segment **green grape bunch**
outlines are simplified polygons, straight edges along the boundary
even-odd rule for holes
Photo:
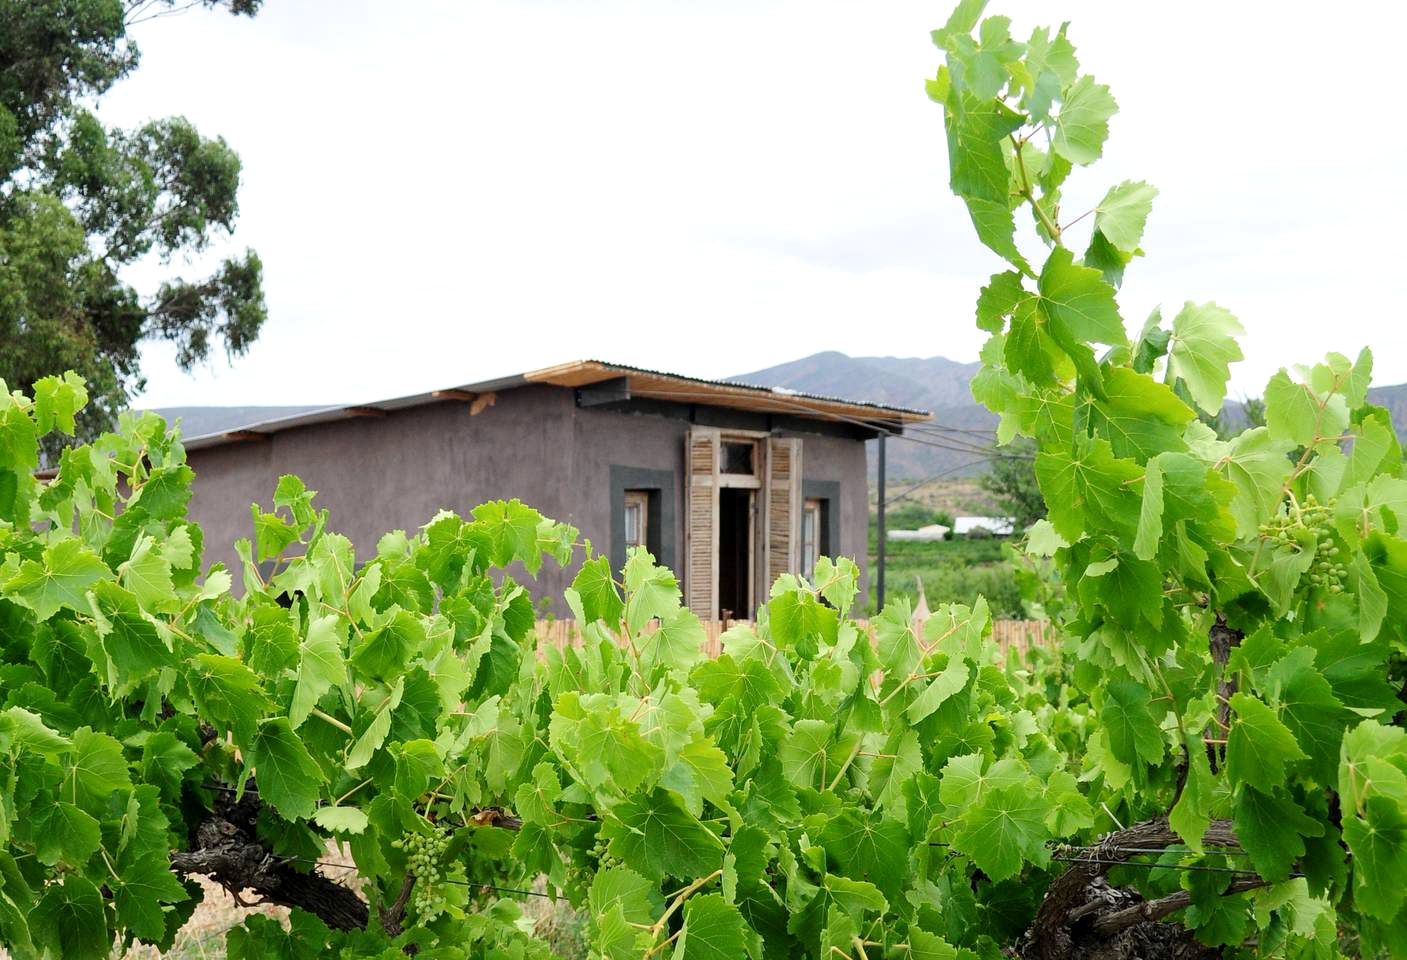
[[[1278,546],[1296,551],[1311,550],[1313,558],[1306,577],[1310,588],[1333,594],[1343,593],[1348,572],[1343,548],[1338,541],[1334,527],[1334,516],[1337,499],[1331,497],[1328,503],[1322,503],[1311,493],[1306,495],[1302,503],[1291,505],[1291,509],[1260,525],[1259,531],[1262,538]]]
[[[438,830],[430,834],[408,833],[393,843],[393,847],[404,850],[407,855],[409,873],[416,879],[412,901],[416,912],[422,919],[429,920],[438,915],[444,909],[444,899],[439,888],[444,880],[444,856],[450,841],[449,835]]]

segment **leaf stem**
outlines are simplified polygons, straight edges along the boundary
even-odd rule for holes
[[[309,715],[316,717],[350,736],[354,736],[354,731],[349,725],[338,719],[324,712],[319,708],[313,707]]]

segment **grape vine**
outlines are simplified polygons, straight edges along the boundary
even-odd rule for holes
[[[535,895],[565,898],[585,915],[591,956],[613,960],[1097,958],[1407,956],[1407,733],[1401,724],[1407,593],[1407,482],[1388,413],[1366,402],[1371,355],[1277,374],[1265,390],[1266,424],[1222,440],[1196,416],[1221,410],[1240,325],[1223,307],[1192,304],[1128,337],[1116,298],[1157,192],[1143,182],[1115,185],[1089,217],[1062,214],[1065,180],[1099,158],[1115,106],[1110,91],[1082,72],[1064,28],[1012,39],[1009,21],[964,2],[934,38],[947,59],[928,89],[945,111],[953,185],[983,242],[1010,265],[980,292],[976,321],[990,336],[973,392],[1001,416],[1000,438],[1031,437],[1050,515],[1022,540],[1023,592],[1060,618],[1061,643],[1000,656],[985,603],[941,605],[921,623],[901,601],[864,626],[849,618],[859,587],[853,561],[819,559],[812,580],[781,576],[753,624],[733,626],[714,660],[671,572],[637,548],[617,571],[574,530],[516,501],[496,501],[355,547],[297,477],[284,476],[238,546],[239,570],[203,565],[204,536],[186,514],[193,477],[178,436],[153,414],[126,417],[117,432],[65,451],[52,480],[36,477],[41,438],[68,433],[87,397],[78,377],[45,378],[28,394],[0,387],[0,942],[14,957],[102,958],[135,941],[169,948],[203,894],[193,876],[292,910],[286,924],[254,914],[228,933],[229,957],[550,958],[521,903]],[[565,598],[584,636],[579,648],[539,644],[524,576],[551,562],[577,571]],[[335,880],[326,863],[354,866],[356,883]]]

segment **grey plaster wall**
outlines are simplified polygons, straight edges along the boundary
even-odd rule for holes
[[[573,391],[549,386],[529,386],[500,392],[496,404],[471,417],[467,403],[445,402],[390,413],[383,418],[354,418],[277,433],[264,440],[235,443],[189,452],[196,477],[190,514],[205,530],[205,562],[223,561],[239,576],[232,541],[251,534],[249,504],[256,501],[269,508],[279,475],[294,473],[319,494],[314,504],[330,510],[331,528],[348,536],[357,545],[359,558],[369,559],[381,534],[396,528],[414,532],[442,508],[465,515],[485,500],[518,498],[551,517],[574,524],[601,552],[612,553],[612,467],[673,473],[674,487],[660,495],[671,497],[676,568],[683,564],[685,505],[683,501],[684,443],[690,423],[673,417],[577,408]],[[841,491],[836,527],[839,553],[854,557],[864,572],[867,543],[867,504],[864,443],[853,440],[801,432],[789,434],[803,438],[803,479],[839,482]],[[557,616],[567,612],[560,596],[576,571],[560,571],[549,559],[532,590],[536,598],[549,598]],[[758,570],[757,597],[764,601],[768,590]]]
[[[554,518],[576,523],[581,511],[580,493],[571,478],[573,393],[549,387],[526,387],[500,393],[496,404],[471,417],[468,404],[452,401],[392,412],[383,418],[360,417],[272,434],[265,440],[234,443],[190,452],[189,461],[196,473],[190,512],[205,531],[206,563],[221,560],[237,571],[232,542],[251,533],[249,503],[258,502],[269,508],[279,475],[294,473],[319,494],[313,503],[330,511],[330,528],[348,536],[357,547],[360,560],[373,556],[379,535],[396,528],[413,532],[444,508],[465,515],[484,500],[518,498]],[[549,561],[542,573],[543,588],[558,595],[566,583]]]
[[[865,446],[863,442],[828,436],[796,433],[803,441],[802,468],[803,482],[827,481],[839,483],[839,502],[833,505],[831,554],[853,558],[859,566],[861,573],[860,593],[856,604],[862,607],[868,595],[868,499]]]

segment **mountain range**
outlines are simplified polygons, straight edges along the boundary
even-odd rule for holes
[[[969,386],[981,363],[961,363],[945,358],[852,357],[838,351],[828,351],[760,370],[727,378],[739,382],[925,409],[934,414],[933,422],[906,429],[904,437],[889,440],[886,449],[887,473],[893,478],[920,479],[940,474],[969,475],[983,472],[983,454],[972,450],[992,445],[997,418],[972,399]],[[1368,400],[1389,410],[1398,435],[1407,443],[1407,384],[1371,388]],[[871,475],[876,471],[876,457],[872,448],[870,459]],[[1235,419],[1239,404],[1229,404],[1228,414]]]
[[[886,450],[888,476],[897,479],[921,479],[945,473],[958,476],[984,472],[984,449],[992,445],[997,418],[971,398],[970,383],[981,363],[962,363],[945,358],[853,357],[837,351],[827,351],[767,368],[726,378],[731,381],[928,410],[934,415],[933,422],[909,427],[903,437],[889,440]],[[189,436],[234,429],[265,420],[312,411],[322,406],[167,407],[156,410],[169,420],[181,418],[183,434]],[[1407,438],[1407,384],[1371,388],[1369,401],[1389,409],[1399,437]],[[870,473],[876,473],[876,456],[871,442]],[[1234,423],[1237,404],[1227,405]]]

